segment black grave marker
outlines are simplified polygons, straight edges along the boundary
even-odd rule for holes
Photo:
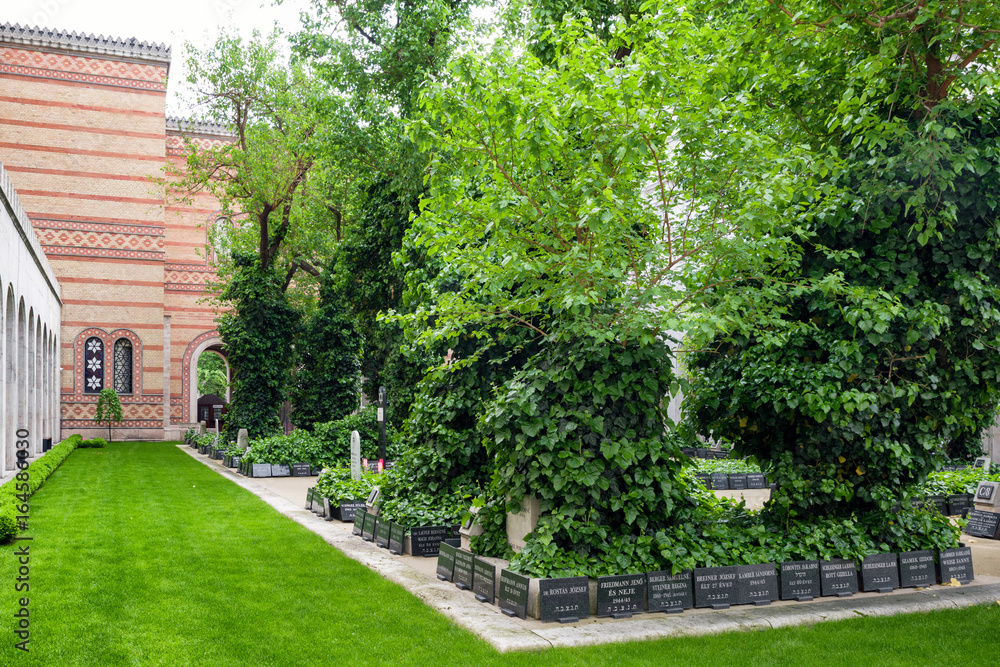
[[[936,583],[936,568],[933,550],[920,550],[919,551],[903,552],[899,554],[900,587],[904,588],[911,587],[925,587]]]
[[[305,505],[305,509],[312,510],[313,508],[313,496],[315,489],[310,487],[307,491],[306,501]]]
[[[827,596],[848,597],[858,592],[858,582],[857,569],[855,561],[835,558],[830,560],[820,560],[821,596]]]
[[[291,467],[292,476],[297,477],[307,477],[311,476],[311,464],[307,462],[294,462]]]
[[[968,516],[968,523],[962,531],[971,536],[988,538],[993,539],[1000,539],[1000,514],[978,510],[979,509],[970,509]]]
[[[766,476],[762,473],[747,473],[747,489],[762,489],[767,488]]]
[[[725,473],[712,473],[710,477],[711,479],[711,490],[728,490],[729,486],[728,481],[729,476]]]
[[[861,563],[861,570],[862,586],[864,591],[877,591],[881,593],[887,593],[899,587],[899,576],[898,553],[867,555]]]
[[[252,477],[272,477],[272,466],[269,464],[265,464],[253,463],[252,466]]]
[[[747,488],[747,474],[743,473],[730,473],[728,476],[729,489],[734,490],[742,490]]]
[[[473,561],[474,557],[472,553],[468,551],[459,548],[455,551],[453,583],[462,590],[471,590],[473,585],[474,575]]]
[[[737,577],[736,598],[736,604],[753,604],[757,606],[769,605],[773,601],[778,600],[779,594],[777,570],[774,563],[736,566]]]
[[[444,581],[452,581],[454,573],[455,559],[456,548],[445,543],[442,543],[439,548],[436,574],[438,579]]]
[[[694,592],[695,608],[710,607],[714,609],[725,609],[736,602],[736,567],[732,566],[722,567],[694,568]]]
[[[384,548],[388,548],[389,544],[390,530],[390,521],[381,519],[377,521],[375,535],[375,544],[379,547]]]
[[[631,575],[598,577],[597,602],[597,617],[610,616],[617,619],[630,617],[636,613],[642,613],[644,609],[646,588],[646,574],[635,574]]]
[[[494,602],[496,586],[496,569],[494,565],[477,557],[473,557],[473,568],[474,572],[473,591],[477,600],[484,603],[493,604]]]
[[[936,511],[943,515],[947,515],[948,511],[947,498],[942,495],[931,495],[926,497],[925,502],[925,507],[929,510]]]
[[[374,541],[375,532],[376,516],[366,512],[364,514],[364,520],[362,532],[362,536],[365,541]]]
[[[707,459],[711,457],[710,450],[707,448],[696,448],[696,456],[699,458]]]
[[[291,476],[290,466],[286,464],[271,464],[271,477],[287,477]]]
[[[508,616],[525,619],[526,615],[530,578],[502,569],[500,577],[499,590],[497,601],[502,613]]]
[[[358,513],[366,511],[366,504],[364,500],[348,500],[340,502],[336,509],[336,515],[339,521],[348,522],[353,521]]]
[[[398,555],[403,553],[403,545],[405,533],[405,527],[396,523],[390,522],[389,551],[393,554]]]
[[[712,489],[711,475],[707,473],[700,473],[695,475],[698,480],[702,482],[706,489]]]
[[[574,622],[590,616],[590,605],[589,582],[586,576],[539,580],[539,595],[540,621],[558,621],[562,623]]]
[[[666,571],[647,572],[647,582],[648,612],[654,612],[679,613],[693,606],[693,597],[692,574],[691,570],[686,570],[676,575]]]
[[[818,560],[808,560],[804,561],[792,561],[780,563],[781,600],[787,600],[794,599],[798,601],[806,601],[811,600],[821,595],[820,577],[820,565]]]
[[[973,494],[953,494],[948,496],[948,516],[954,516],[963,515],[965,511],[972,508],[973,504]]]
[[[973,581],[974,575],[971,548],[967,547],[939,551],[940,579],[941,583],[950,583],[953,578],[963,584]]]
[[[364,517],[366,513],[362,511],[357,511],[354,517],[353,523],[352,534],[360,536],[363,534]]]
[[[439,544],[450,536],[450,528],[446,526],[431,526],[427,527],[416,527],[410,529],[410,545],[411,555],[425,557],[434,557],[438,555]]]

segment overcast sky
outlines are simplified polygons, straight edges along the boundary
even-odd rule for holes
[[[288,31],[295,31],[299,26],[298,13],[309,6],[309,0],[284,0],[282,6],[276,7],[268,0],[24,0],[20,1],[4,0],[0,15],[0,23],[11,23],[124,38],[134,37],[142,41],[170,44],[173,48],[168,86],[167,109],[169,115],[187,115],[179,97],[180,87],[184,77],[182,45],[186,40],[202,47],[212,44],[220,25],[239,29],[242,34],[248,34],[255,28],[268,33],[276,22]]]

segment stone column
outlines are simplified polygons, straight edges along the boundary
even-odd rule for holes
[[[171,423],[170,409],[171,403],[171,352],[170,331],[171,315],[164,315],[163,332],[163,372],[162,376],[163,388],[163,417],[164,439],[169,438],[167,431]]]

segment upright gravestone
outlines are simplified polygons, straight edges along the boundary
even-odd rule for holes
[[[973,494],[950,494],[947,502],[948,510],[948,515],[953,516],[963,516],[973,505]]]
[[[779,598],[777,569],[774,563],[737,566],[737,583],[736,604],[752,604],[756,606],[768,605]]]
[[[272,477],[272,468],[271,464],[263,463],[252,463],[252,477]]]
[[[597,617],[610,616],[617,619],[628,618],[637,613],[642,613],[644,609],[646,588],[646,574],[635,574],[631,575],[598,577],[597,595]]]
[[[762,473],[747,473],[747,489],[763,489],[767,487],[766,476]]]
[[[364,518],[366,514],[364,511],[358,510],[354,516],[352,531],[352,535],[362,536],[363,534]]]
[[[835,558],[833,559],[820,561],[821,595],[826,596],[848,597],[858,592],[858,578],[856,565],[853,560]]]
[[[526,618],[527,605],[530,581],[528,577],[502,569],[500,579],[499,591],[497,602],[503,614],[513,617]]]
[[[496,586],[496,569],[494,565],[486,560],[473,556],[473,568],[474,572],[473,583],[473,592],[477,600],[484,603],[493,604],[494,602]]]
[[[974,501],[976,505],[983,507],[997,507],[1000,503],[1000,483],[989,481],[983,481],[978,484],[974,497]]]
[[[685,570],[677,575],[666,571],[647,572],[647,587],[648,609],[650,613],[656,612],[679,613],[693,606],[692,570]]]
[[[965,584],[973,581],[974,576],[971,547],[961,547],[960,548],[943,550],[939,551],[940,583],[949,583],[954,579],[960,583]]]
[[[984,511],[977,509],[971,509],[968,514],[968,522],[963,531],[968,535],[976,537],[983,537],[993,539],[1000,539],[1000,514]]]
[[[379,547],[388,549],[390,536],[390,522],[387,520],[381,519],[377,521],[376,529],[375,542],[378,547]]]
[[[455,558],[456,548],[446,543],[442,542],[439,546],[436,570],[436,575],[439,580],[451,582],[454,576]]]
[[[390,521],[390,534],[388,547],[390,552],[395,555],[403,554],[403,546],[405,531],[404,526]]]
[[[893,553],[866,556],[863,560],[861,566],[861,574],[863,590],[867,592],[876,591],[883,593],[890,592],[899,586],[899,571],[898,554]]]
[[[984,470],[984,472],[989,472],[991,466],[991,462],[989,458],[985,456],[981,456],[974,461],[973,468],[980,468]]]
[[[237,446],[245,452],[249,450],[249,443],[248,430],[244,428],[238,429],[237,442]]]
[[[376,524],[377,519],[375,515],[365,512],[363,522],[362,536],[365,541],[374,541]]]
[[[544,622],[555,621],[562,623],[575,622],[590,615],[590,603],[589,582],[587,576],[573,577],[539,580],[539,612],[540,620]]]
[[[431,557],[438,556],[440,543],[450,537],[451,533],[451,529],[446,526],[429,526],[425,527],[415,527],[410,529],[410,551],[412,556]]]
[[[694,593],[695,607],[701,608],[708,607],[715,609],[725,609],[736,602],[736,567],[732,566],[720,567],[694,568]]]
[[[821,596],[820,573],[820,564],[818,560],[809,560],[805,561],[792,561],[780,563],[781,600],[787,600],[794,599],[798,601],[808,601]]]
[[[900,587],[904,588],[913,587],[925,587],[936,583],[936,571],[934,553],[930,550],[918,550],[920,551],[903,552],[899,554],[899,561]]]
[[[728,476],[729,489],[734,490],[742,490],[748,488],[747,481],[747,474],[743,473],[730,473]]]
[[[350,442],[351,452],[351,476],[354,481],[360,480],[361,476],[360,434],[357,430],[351,432]]]
[[[463,549],[457,549],[455,552],[453,581],[458,588],[462,590],[472,590],[474,579],[473,554]]]
[[[710,477],[711,481],[711,490],[729,490],[729,477],[727,473],[711,473]]]

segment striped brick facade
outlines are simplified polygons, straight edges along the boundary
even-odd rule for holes
[[[193,204],[173,205],[163,168],[167,161],[179,161],[181,127],[165,118],[166,79],[170,62],[170,48],[129,40],[116,40],[0,24],[0,155],[61,288],[61,422],[63,433],[100,434],[92,420],[97,396],[84,390],[83,344],[90,336],[105,341],[103,380],[111,387],[113,342],[124,337],[133,344],[132,392],[120,393],[125,419],[115,436],[136,439],[175,438],[194,418],[193,364],[201,350],[219,345],[212,308],[198,301],[205,296],[205,281],[215,274],[205,258],[206,226],[220,207],[209,196],[197,195]],[[222,140],[215,128],[188,127],[183,130],[200,142]]]

